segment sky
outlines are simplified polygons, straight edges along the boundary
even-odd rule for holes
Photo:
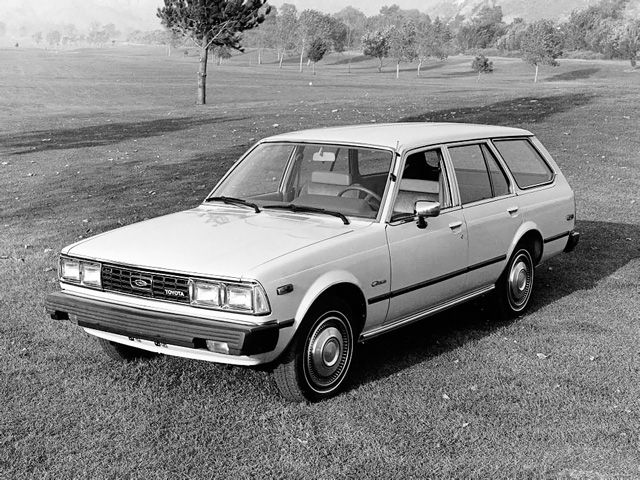
[[[0,0],[0,22],[4,22],[10,30],[15,33],[21,28],[31,31],[41,30],[45,31],[57,28],[66,23],[73,23],[81,30],[86,30],[92,22],[98,22],[102,24],[113,23],[123,30],[152,30],[160,27],[160,23],[155,14],[157,8],[163,5],[163,0]],[[438,3],[443,0],[275,0],[270,0],[270,4],[278,7],[285,3],[295,4],[299,11],[310,8],[329,13],[337,12],[347,5],[351,5],[369,15],[377,13],[383,5],[397,4],[405,9],[420,8],[425,9],[425,5]]]

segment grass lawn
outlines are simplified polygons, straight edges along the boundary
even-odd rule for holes
[[[561,67],[541,70],[541,81],[533,85],[533,70],[518,59],[493,58],[495,73],[476,79],[467,56],[427,64],[418,79],[413,66],[405,66],[398,81],[392,64],[378,75],[375,61],[355,57],[348,74],[346,58],[334,55],[317,65],[317,75],[297,72],[296,62],[256,64],[254,54],[237,56],[223,66],[210,65],[207,106],[194,106],[197,58],[178,54],[166,58],[163,48],[135,48],[67,51],[0,50],[0,301],[4,317],[0,323],[0,478],[564,478],[569,479],[640,478],[640,74],[621,62],[561,61]],[[112,363],[98,348],[97,341],[69,323],[50,320],[42,311],[46,294],[57,289],[57,251],[75,240],[143,219],[196,206],[235,159],[255,140],[274,133],[316,126],[404,120],[475,122],[518,126],[534,131],[553,155],[575,190],[581,241],[576,251],[539,266],[531,311],[513,322],[499,323],[477,302],[360,346],[350,388],[337,398],[315,405],[284,403],[266,372],[167,357],[126,365]]]

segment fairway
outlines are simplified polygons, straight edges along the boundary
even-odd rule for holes
[[[477,78],[468,55],[425,63],[418,78],[415,65],[402,65],[398,80],[392,61],[378,74],[377,60],[335,53],[299,74],[297,58],[289,58],[280,70],[273,54],[258,66],[256,52],[241,53],[220,66],[209,64],[207,106],[195,106],[197,57],[176,50],[168,57],[162,47],[133,47],[69,50],[0,49],[0,303],[5,314],[0,324],[0,478],[564,478],[569,479],[640,478],[640,135],[640,71],[629,69],[628,62],[561,59],[559,68],[542,67],[538,84],[533,84],[533,69],[518,58],[493,58],[495,72]],[[196,206],[244,150],[262,137],[291,130],[334,125],[400,121],[441,121],[495,124],[525,128],[536,134],[556,160],[575,192],[580,243],[575,251],[537,267],[531,310],[512,322],[499,322],[483,302],[461,307],[359,346],[349,389],[337,398],[314,405],[284,403],[266,372],[169,357],[123,365],[112,362],[100,351],[97,341],[68,322],[56,322],[44,314],[44,297],[57,287],[57,254],[64,245],[120,226]]]

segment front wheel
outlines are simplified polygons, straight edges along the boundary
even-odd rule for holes
[[[344,384],[348,374],[354,350],[354,334],[351,321],[351,310],[346,304],[338,299],[334,299],[326,306],[319,306],[312,309],[306,317],[280,364],[276,367],[273,373],[276,384],[282,396],[291,401],[319,401],[335,395]]]
[[[530,253],[525,247],[517,247],[508,264],[504,272],[496,286],[499,305],[503,314],[508,317],[513,317],[525,311],[529,304],[533,288],[534,276],[534,264]]]

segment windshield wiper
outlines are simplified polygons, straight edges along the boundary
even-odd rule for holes
[[[318,213],[330,215],[337,217],[341,219],[345,225],[349,225],[349,219],[343,214],[337,211],[328,210],[321,208],[300,205],[290,204],[270,205],[266,205],[262,208],[269,208],[278,209],[289,210],[293,212],[299,212]]]
[[[221,196],[215,196],[213,197],[209,197],[205,199],[205,202],[220,201],[226,204],[247,206],[254,209],[255,213],[260,213],[260,209],[257,204],[250,202],[240,198]]]

